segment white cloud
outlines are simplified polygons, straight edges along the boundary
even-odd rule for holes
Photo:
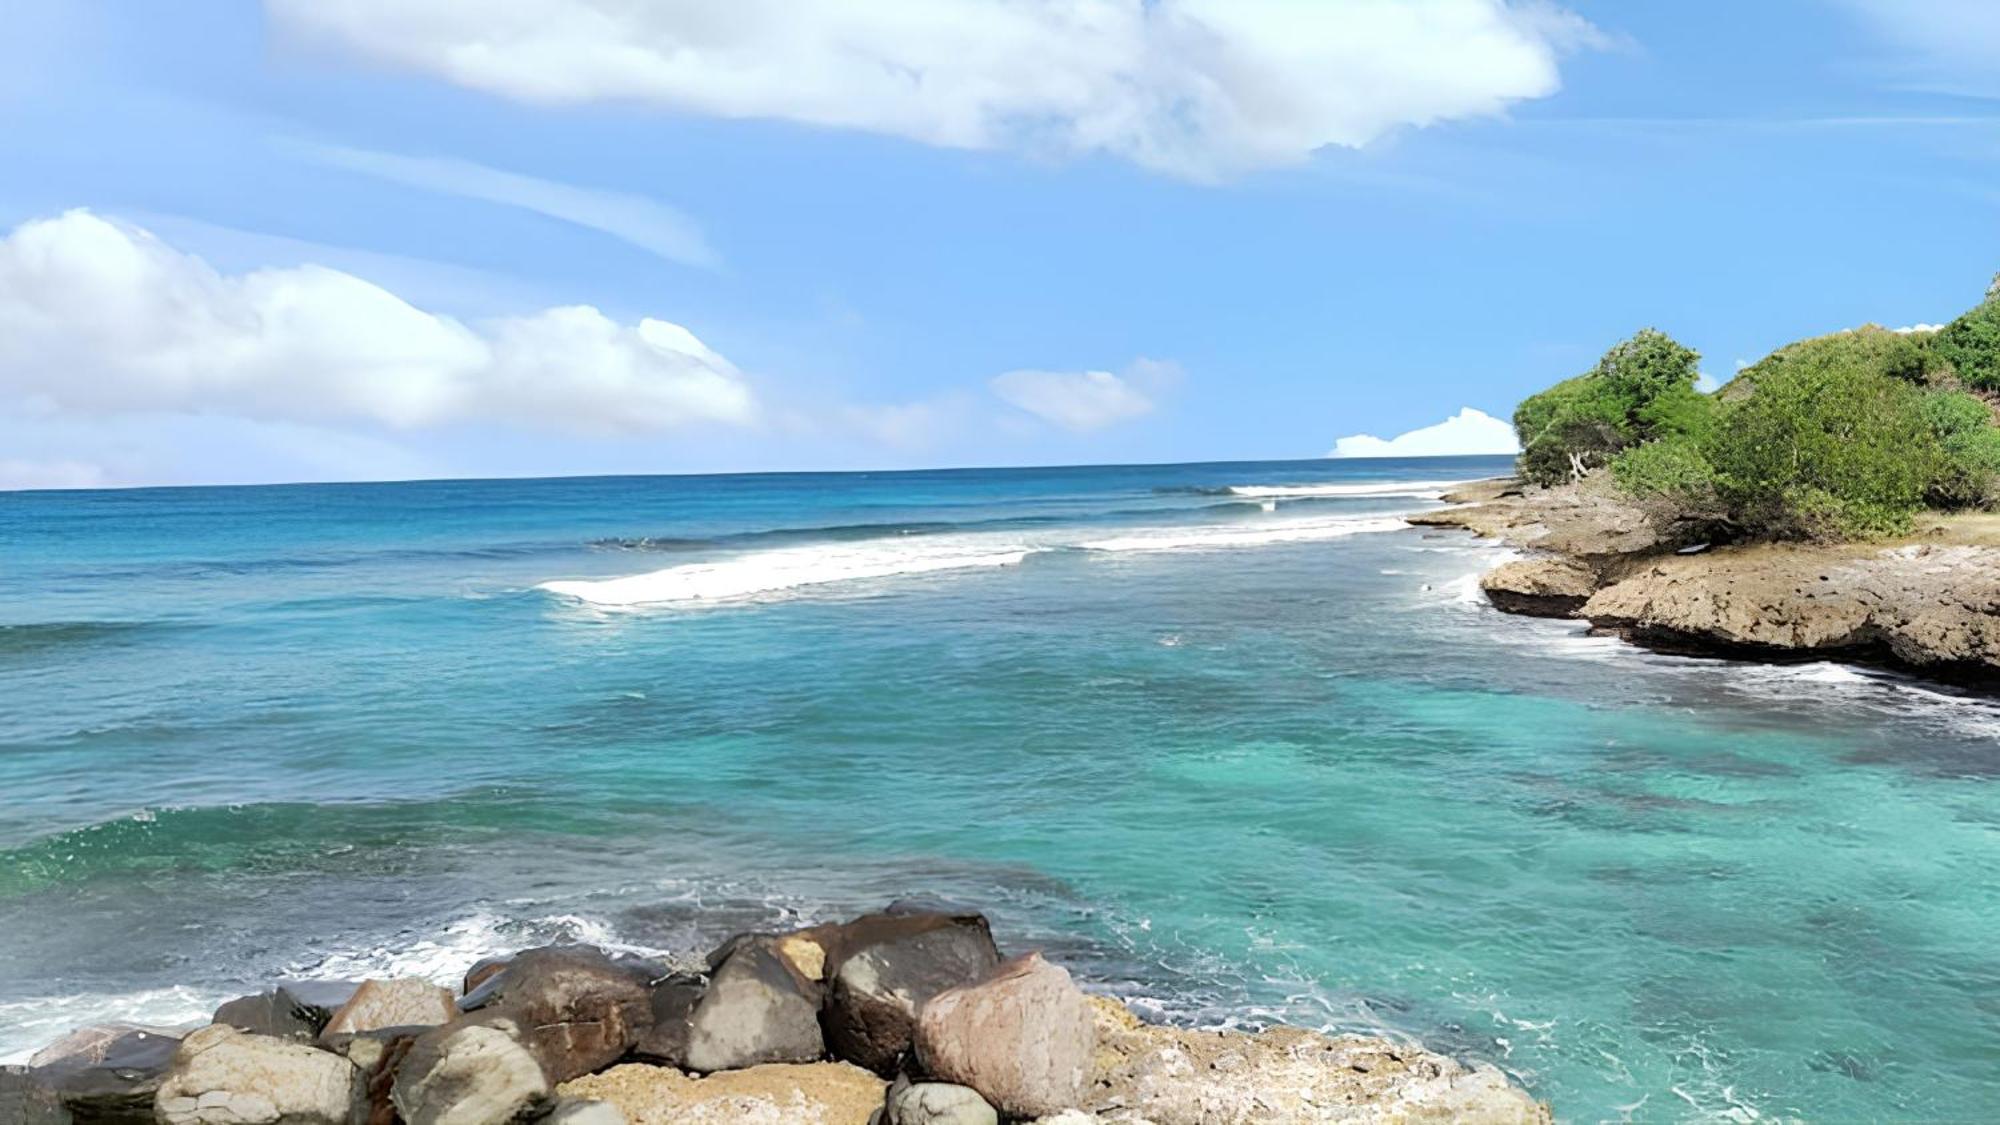
[[[14,458],[0,460],[0,491],[35,489],[74,489],[102,487],[107,479],[101,466],[76,460],[30,460]]]
[[[518,207],[610,235],[664,259],[703,268],[716,268],[721,263],[696,222],[681,212],[643,196],[580,187],[513,173],[458,159],[417,157],[332,146],[292,143],[284,147],[312,161],[432,191]]]
[[[1840,0],[1841,4],[1874,29],[1882,39],[1903,51],[1904,74],[1910,85],[1931,89],[1952,90],[1990,96],[1997,92],[1994,77],[2000,69],[2000,7],[1989,0]]]
[[[1440,423],[1410,431],[1389,440],[1365,434],[1340,438],[1329,456],[1346,458],[1361,457],[1418,457],[1486,454],[1511,455],[1520,452],[1512,425],[1466,406],[1455,415]]]
[[[24,224],[0,241],[0,391],[67,412],[102,415],[146,411],[212,413],[268,421],[357,421],[404,429],[484,420],[588,434],[645,433],[693,423],[749,424],[758,418],[757,400],[736,368],[679,325],[651,318],[621,325],[590,306],[568,306],[471,325],[420,310],[385,289],[338,270],[312,265],[225,275],[136,227],[79,210]]]
[[[644,4],[621,0],[512,0],[503,6],[436,0],[265,0],[275,24],[302,42],[330,44],[496,95],[542,104],[613,102],[728,118],[766,118],[869,131],[947,147],[1111,154],[1159,171],[1197,179],[1298,162],[1324,145],[1360,146],[1396,128],[1501,113],[1511,103],[1556,92],[1562,53],[1602,39],[1583,19],[1542,0],[931,0],[895,3],[804,3],[781,0]]]
[[[1139,358],[1121,375],[1105,371],[1059,372],[1036,370],[1014,370],[991,378],[989,388],[1005,402],[1056,425],[1077,432],[1093,430],[1150,413],[1157,407],[1156,398],[1178,381],[1181,372],[1175,364]]]
[[[1694,389],[1701,394],[1711,394],[1720,389],[1722,382],[1707,372],[1698,372],[1694,385]]]
[[[1891,330],[1897,334],[1909,335],[1934,333],[1942,330],[1946,326],[1938,324],[1919,323],[1910,326],[1898,327]]]

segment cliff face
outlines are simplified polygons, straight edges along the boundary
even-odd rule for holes
[[[1688,540],[1684,529],[1658,526],[1645,511],[1624,501],[1603,480],[1555,489],[1523,489],[1511,482],[1485,482],[1445,497],[1460,506],[1419,515],[1413,523],[1462,527],[1535,553],[1489,572],[1481,584],[1496,606],[1509,612],[1587,619],[1593,626],[1663,650],[1785,658],[1834,657],[1888,663],[1934,675],[2000,684],[2000,520],[1988,515],[1934,516],[1912,538],[1894,543],[1825,546],[1760,544],[1675,554]]]

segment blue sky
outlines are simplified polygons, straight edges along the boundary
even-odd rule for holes
[[[1390,437],[1474,408],[1496,415],[1648,324],[1696,346],[1717,378],[1791,339],[1861,323],[1941,322],[1974,303],[2000,264],[2000,5],[1952,0],[1530,5],[1494,1],[938,0],[923,4],[627,4],[604,0],[267,0],[27,5],[0,42],[0,343],[0,487],[1308,457],[1360,432]]]

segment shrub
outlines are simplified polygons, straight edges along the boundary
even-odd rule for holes
[[[1870,372],[1916,384],[1932,382],[1944,366],[1926,337],[1895,332],[1873,324],[1806,340],[1784,346],[1741,372],[1719,395],[1726,401],[1747,393],[1759,380],[1781,370],[1802,370],[1826,373]]]
[[[2000,429],[1994,426],[1992,412],[1985,402],[1970,394],[1948,391],[1927,395],[1922,403],[1923,416],[1937,442],[1936,461],[1925,499],[1939,508],[1989,506],[2000,500]]]
[[[1939,358],[1950,365],[1964,385],[1986,391],[2000,391],[2000,278],[1996,278],[1994,287],[1984,302],[1956,319],[1935,335],[1930,344]]]
[[[1587,469],[1606,465],[1620,450],[1662,437],[1695,433],[1706,426],[1710,402],[1693,389],[1699,355],[1657,330],[1645,329],[1608,351],[1589,372],[1559,384],[1524,401],[1514,415],[1514,425],[1523,450],[1520,466],[1524,475],[1538,483],[1553,484],[1569,478],[1578,464]]]
[[[1691,507],[1710,507],[1716,499],[1716,474],[1698,440],[1676,437],[1632,447],[1619,454],[1612,462],[1614,477],[1623,489],[1634,496],[1660,498]]]

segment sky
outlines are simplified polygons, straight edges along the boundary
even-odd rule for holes
[[[2000,264],[2000,5],[1983,0],[1688,0],[1672,4],[1482,0],[655,0],[78,0],[9,11],[0,47],[0,488],[1260,459],[1504,450],[1504,419],[1523,396],[1584,369],[1617,340],[1652,325],[1698,349],[1715,381],[1789,340],[1860,324],[1938,324],[1977,302]]]

